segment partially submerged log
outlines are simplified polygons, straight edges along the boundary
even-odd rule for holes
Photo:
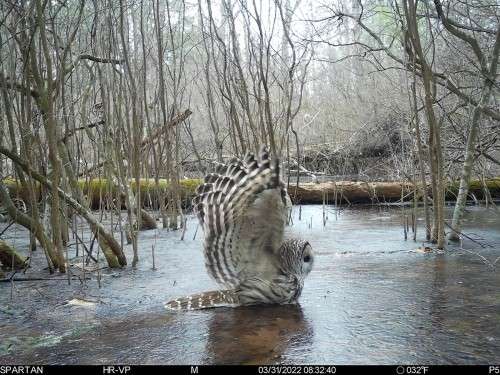
[[[409,201],[413,199],[414,185],[407,182],[365,182],[339,181],[337,182],[307,183],[299,184],[298,188],[294,185],[289,187],[289,194],[295,204],[319,204],[324,202],[328,204],[339,203],[380,203],[401,201],[402,195],[404,201]],[[490,194],[494,198],[500,198],[500,177],[485,181]],[[479,180],[471,181],[469,194],[473,194],[477,198],[483,198],[485,192],[483,183]],[[454,182],[447,185],[446,195],[447,199],[454,199],[458,191],[459,184]],[[428,195],[431,196],[431,188],[427,187]]]
[[[312,204],[321,203],[332,204],[336,201],[339,203],[365,203],[370,202],[374,203],[400,200],[402,193],[406,195],[413,191],[413,187],[410,183],[392,182],[362,182],[341,181],[337,182],[305,183],[299,185],[298,188],[295,186],[290,186],[289,190],[289,194],[295,204],[302,203]]]
[[[291,182],[289,189],[289,193],[295,204],[320,204],[324,202],[331,205],[336,201],[343,204],[396,202],[401,200],[402,192],[405,201],[412,200],[414,188],[412,184],[407,182],[372,182],[350,181],[331,181],[318,183],[301,183],[298,188]],[[118,188],[115,184],[108,184],[106,179],[94,179],[90,180],[79,180],[80,186],[87,197],[92,208],[107,207],[108,202],[115,202]],[[168,181],[164,179],[160,179],[158,188],[153,179],[141,179],[140,184],[142,207],[158,207],[160,196],[166,197],[170,187]],[[197,186],[203,181],[199,179],[184,179],[179,181],[181,199],[184,206],[189,206]],[[500,198],[500,177],[486,180],[486,185],[492,198]],[[473,180],[470,185],[470,195],[478,199],[483,199],[485,192],[483,183],[479,180]],[[450,182],[447,187],[446,195],[449,200],[455,199],[459,186],[459,182]],[[16,187],[21,187],[14,181],[10,184],[7,179],[7,185],[12,196],[16,196]],[[131,183],[132,191],[136,191],[137,187],[133,179]],[[432,190],[428,187],[428,195],[430,196]],[[121,204],[125,208],[125,203],[122,198]]]
[[[7,268],[12,269],[18,270],[23,269],[25,265],[26,259],[20,255],[18,253],[14,248],[4,241],[0,240],[0,263]]]

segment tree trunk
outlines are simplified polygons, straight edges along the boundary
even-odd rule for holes
[[[40,243],[45,253],[50,274],[55,268],[59,269],[59,259],[54,248],[53,244],[45,232],[43,227],[40,221],[27,215],[16,208],[10,197],[8,190],[3,183],[0,183],[0,198],[9,215],[15,222],[29,230],[33,233]]]
[[[461,174],[460,186],[454,211],[451,225],[453,229],[448,236],[449,240],[458,241],[461,230],[462,223],[470,182],[476,147],[477,137],[483,112],[483,108],[489,104],[493,85],[495,81],[500,50],[500,26],[497,32],[496,40],[492,56],[489,72],[483,72],[486,76],[484,80],[482,93],[479,103],[474,109],[472,119],[467,138],[464,161]]]
[[[417,149],[417,154],[419,171],[421,187],[422,188],[421,192],[423,200],[424,208],[424,212],[426,232],[426,239],[428,242],[431,238],[431,233],[430,214],[429,205],[427,199],[427,187],[425,175],[424,153],[422,145],[421,136],[420,125],[417,106],[417,102],[416,89],[415,85],[416,81],[415,76],[411,86],[413,103],[413,110],[415,118],[415,133]]]
[[[2,265],[11,269],[19,270],[24,268],[26,259],[18,254],[16,250],[4,241],[0,240],[0,262]]]
[[[125,266],[127,263],[125,255],[122,249],[111,234],[107,232],[103,225],[99,222],[97,220],[88,209],[83,206],[76,200],[61,189],[59,187],[57,190],[59,197],[63,199],[80,215],[87,220],[92,231],[96,236],[100,236],[108,245],[117,258],[120,266]],[[52,189],[52,184],[48,179],[32,169],[18,156],[7,149],[0,146],[0,152],[9,158],[23,169],[26,173],[49,189]]]

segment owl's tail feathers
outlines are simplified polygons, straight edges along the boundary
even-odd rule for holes
[[[167,310],[172,310],[176,311],[185,310],[183,311],[191,310],[195,310],[219,307],[234,307],[239,305],[239,298],[234,290],[222,290],[220,291],[211,291],[175,299],[168,302],[164,305]]]

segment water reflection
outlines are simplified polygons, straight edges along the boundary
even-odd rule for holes
[[[220,364],[240,364],[275,363],[283,361],[286,354],[293,350],[293,346],[309,347],[313,337],[313,328],[304,315],[300,304],[283,306],[273,306],[243,307],[235,309],[215,309],[210,319],[206,351],[207,355],[206,362]]]
[[[434,260],[432,269],[433,279],[432,288],[430,298],[430,319],[434,329],[441,329],[445,315],[445,311],[447,300],[447,291],[446,287],[447,283],[446,261],[445,257],[436,257]]]

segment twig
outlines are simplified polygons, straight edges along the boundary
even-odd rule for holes
[[[193,236],[193,240],[195,240],[199,226],[199,223],[196,228],[195,232]]]
[[[5,229],[1,231],[3,232],[0,232],[0,239],[1,237],[15,222],[12,219]]]
[[[186,231],[187,221],[187,217],[185,220],[184,218],[183,228],[180,240],[182,241],[184,240],[184,236]]]
[[[490,248],[493,247],[492,245],[487,243],[485,244],[484,244],[473,238],[467,235],[460,231],[455,230],[452,226],[445,222],[444,224],[450,229],[456,233],[460,236],[462,236],[468,239],[477,244],[483,248],[490,247]]]
[[[155,258],[154,251],[155,247],[156,246],[152,245],[152,269],[153,271],[156,270],[155,263]]]

